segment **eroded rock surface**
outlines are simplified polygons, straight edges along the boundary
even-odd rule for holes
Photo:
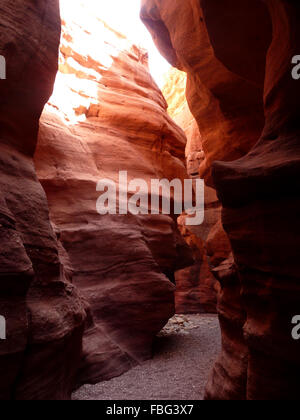
[[[230,240],[234,256],[213,269],[222,286],[219,304],[219,314],[222,331],[222,353],[216,364],[207,388],[206,399],[298,399],[299,343],[291,338],[291,319],[298,312],[299,292],[299,269],[296,255],[299,251],[299,193],[294,181],[299,175],[299,112],[300,84],[291,78],[292,57],[298,54],[300,7],[297,1],[279,0],[253,1],[173,0],[161,2],[157,0],[143,0],[142,5],[142,17],[161,51],[174,66],[188,73],[187,96],[192,111],[200,127],[205,159],[199,170],[209,184],[216,186],[223,208],[223,224]],[[211,165],[214,160],[229,161],[214,163],[211,178]]]
[[[215,160],[230,160],[241,157],[248,152],[258,139],[264,124],[263,103],[263,87],[265,63],[265,56],[271,37],[271,24],[266,8],[260,0],[248,1],[240,1],[236,0],[205,3],[195,0],[184,2],[180,0],[167,0],[163,2],[156,0],[143,0],[141,15],[142,19],[152,35],[159,49],[172,65],[187,73],[187,88],[186,95],[191,110],[197,121],[200,130],[205,157],[200,167],[200,176],[212,185],[211,172],[211,163]],[[207,31],[206,20],[211,22],[215,30],[214,37]],[[233,71],[238,66],[242,67],[241,74]],[[219,40],[221,44],[216,52],[215,45]],[[223,54],[229,63],[220,61]],[[229,41],[223,34],[225,27]],[[248,129],[245,136],[245,125]],[[244,22],[242,16],[247,16]]]
[[[300,86],[291,76],[291,57],[297,54],[300,37],[299,25],[300,7],[298,3],[290,1],[266,1],[273,24],[273,40],[267,55],[264,96],[266,123],[260,140],[245,157],[229,164],[216,163],[214,167],[214,179],[224,206],[223,222],[232,244],[241,283],[242,300],[246,318],[243,329],[248,358],[247,371],[242,372],[246,380],[246,399],[277,399],[298,400],[297,384],[300,371],[299,355],[299,343],[291,338],[291,320],[299,310],[299,266],[296,258],[299,248],[299,190],[294,188],[293,178],[299,176],[300,159],[299,132],[299,103]],[[215,398],[214,386],[209,385],[208,396]],[[220,380],[217,373],[214,380]]]
[[[214,189],[205,185],[205,216],[204,223],[199,226],[192,227],[186,226],[184,217],[179,218],[180,230],[186,241],[193,250],[195,262],[192,266],[176,272],[176,312],[183,313],[216,312],[217,296],[220,286],[211,271],[229,256],[231,250],[229,242],[221,224],[221,206]],[[184,131],[187,137],[187,142],[185,151],[187,171],[190,179],[200,179],[200,167],[205,158],[201,135],[196,121],[189,108],[186,96],[186,87],[187,75],[173,67],[166,76],[166,81],[163,92],[168,104],[168,112],[174,120]]]
[[[7,330],[6,340],[0,340],[0,399],[64,399],[70,397],[81,352],[81,340],[85,313],[82,302],[63,267],[56,238],[49,221],[49,214],[46,196],[37,178],[33,162],[33,155],[37,140],[39,118],[43,108],[51,93],[57,66],[60,25],[58,0],[43,0],[36,2],[29,0],[8,1],[2,0],[0,7],[1,36],[0,41],[0,54],[6,58],[7,80],[0,80],[0,231],[1,235],[0,256],[0,314],[5,317]]]
[[[150,188],[150,179],[187,179],[184,161],[185,135],[166,113],[167,104],[148,71],[147,53],[131,43],[122,35],[113,30],[87,10],[71,18],[62,8],[63,31],[60,49],[60,64],[53,95],[45,109],[41,121],[40,134],[35,160],[38,175],[47,194],[52,222],[64,250],[65,264],[73,275],[73,281],[83,295],[89,307],[87,329],[84,336],[83,357],[78,379],[79,383],[94,382],[111,378],[127,370],[138,362],[152,356],[152,339],[174,313],[174,273],[179,269],[191,264],[192,256],[177,229],[175,216],[159,215],[99,215],[95,209],[100,192],[96,191],[97,181],[107,178],[116,182],[118,193],[123,187],[119,183],[119,171],[127,171],[128,181],[138,178],[144,179]],[[79,19],[89,12],[89,27],[87,32]],[[146,201],[150,197],[145,190]]]
[[[204,156],[203,151],[202,139],[197,122],[191,112],[188,105],[186,94],[187,74],[184,72],[172,67],[165,76],[165,83],[162,89],[162,92],[168,104],[168,112],[177,125],[181,127],[185,133],[187,138],[187,142],[185,151],[187,162],[188,175],[199,177],[199,168]]]

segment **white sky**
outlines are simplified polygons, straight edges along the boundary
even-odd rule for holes
[[[128,37],[128,39],[148,50],[149,54],[149,63],[151,74],[161,89],[164,82],[163,75],[169,70],[170,65],[160,54],[154,44],[151,36],[141,21],[139,16],[141,0],[85,0],[86,3],[95,10],[95,14],[116,30],[122,33]],[[70,4],[70,8],[74,8],[74,3],[81,0],[68,0],[67,4]]]

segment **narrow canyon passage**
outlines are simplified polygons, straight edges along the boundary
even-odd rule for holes
[[[73,400],[203,400],[205,387],[213,365],[220,350],[221,346],[219,323],[216,315],[201,314],[203,315],[178,315],[171,319],[167,325],[158,336],[154,346],[153,359],[144,362],[121,376],[107,382],[103,382],[96,385],[85,385],[73,394]]]
[[[0,266],[0,400],[299,400],[300,350],[299,214],[300,142],[300,3],[290,0],[0,0]]]

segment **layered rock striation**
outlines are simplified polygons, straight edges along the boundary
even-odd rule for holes
[[[300,7],[297,2],[285,0],[271,1],[217,1],[207,0],[173,1],[143,0],[141,15],[159,48],[173,65],[187,72],[187,100],[200,128],[205,159],[200,166],[200,173],[210,185],[215,185],[223,208],[223,225],[228,235],[234,255],[213,269],[222,286],[218,306],[222,335],[222,351],[207,387],[206,399],[298,399],[297,382],[300,367],[298,358],[299,344],[291,335],[293,316],[298,313],[299,291],[299,273],[296,255],[299,248],[299,194],[294,182],[299,173],[299,82],[292,78],[292,57],[298,54]]]
[[[184,163],[185,135],[166,113],[167,105],[160,91],[149,74],[147,52],[131,43],[122,35],[115,31],[85,8],[71,16],[62,8],[62,32],[59,68],[53,94],[42,115],[38,145],[35,155],[37,173],[47,195],[52,223],[63,249],[64,263],[86,302],[88,317],[83,343],[83,357],[78,376],[78,384],[106,380],[121,373],[152,355],[152,343],[155,336],[174,313],[174,272],[192,263],[192,255],[177,229],[176,215],[146,214],[98,214],[96,205],[101,193],[97,189],[98,181],[105,179],[116,183],[117,207],[125,204],[119,194],[124,194],[125,187],[119,180],[120,171],[126,174],[128,182],[142,179],[145,185],[140,204],[150,211],[150,188],[152,179],[185,180],[187,176]],[[136,191],[130,190],[128,196],[132,197]],[[88,20],[88,31],[84,22]]]
[[[231,251],[229,242],[221,225],[221,205],[213,188],[206,186],[204,192],[205,218],[204,223],[196,227],[186,226],[184,217],[179,218],[180,229],[187,242],[193,249],[195,262],[192,266],[176,272],[176,310],[180,313],[216,312],[217,296],[219,289],[219,284],[211,271],[228,257]],[[168,104],[168,112],[174,120],[184,131],[187,137],[187,142],[185,151],[187,171],[191,179],[200,179],[199,168],[205,158],[205,154],[203,150],[202,138],[196,121],[189,108],[186,97],[186,87],[187,75],[173,67],[165,77],[166,81],[162,91]]]
[[[6,319],[6,340],[0,340],[0,399],[66,399],[70,396],[81,355],[81,340],[85,315],[82,302],[62,264],[57,241],[50,223],[47,199],[35,173],[33,155],[37,140],[39,117],[51,93],[57,68],[60,25],[58,0],[42,0],[37,3],[30,0],[14,1],[2,0],[0,7],[1,24],[0,53],[6,60],[6,79],[0,81],[0,230],[1,237],[0,254],[0,315]]]
[[[94,382],[118,375],[151,355],[153,338],[174,312],[174,272],[190,264],[192,256],[178,231],[175,215],[100,215],[95,208],[101,192],[96,190],[98,181],[105,178],[116,182],[117,193],[125,187],[118,184],[119,171],[127,172],[128,181],[139,178],[145,181],[146,188],[140,200],[149,199],[148,187],[152,178],[187,179],[184,163],[185,136],[166,113],[166,101],[148,73],[146,52],[130,43],[121,35],[96,18],[91,19],[95,27],[77,24],[65,10],[61,0],[62,22],[59,15],[58,0],[34,2],[30,0],[12,2],[4,0],[0,5],[2,33],[0,41],[0,53],[6,60],[7,79],[0,81],[1,96],[0,139],[0,225],[1,239],[0,262],[0,317],[6,324],[6,340],[0,339],[0,399],[69,399],[73,388],[85,382]],[[37,142],[40,116],[52,92],[59,54],[59,67],[53,96],[45,108],[40,124],[38,147]],[[59,52],[61,24],[64,28]],[[85,18],[84,11],[76,17]]]
[[[271,39],[271,24],[266,8],[260,0],[239,2],[238,0],[204,3],[194,0],[183,2],[179,0],[168,0],[161,2],[154,0],[143,0],[141,16],[161,52],[174,67],[187,72],[187,88],[186,93],[188,104],[198,124],[200,130],[205,158],[200,167],[200,176],[206,179],[208,184],[213,185],[211,177],[211,163],[215,160],[230,160],[244,156],[256,142],[264,125],[263,100],[263,89],[265,62],[265,55]],[[216,32],[213,37],[208,31],[207,21],[211,22]],[[234,71],[238,66],[242,67],[242,75]],[[226,63],[222,62],[223,54],[227,59]],[[223,34],[225,26],[228,39]],[[245,137],[245,125],[248,129]],[[216,46],[218,40],[221,45]],[[243,20],[244,15],[248,18]]]

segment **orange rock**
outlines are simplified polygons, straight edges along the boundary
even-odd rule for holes
[[[219,287],[215,278],[211,272],[211,268],[215,267],[228,257],[231,251],[230,245],[225,233],[221,226],[221,206],[213,189],[205,186],[205,222],[200,226],[191,228],[184,226],[184,219],[180,218],[182,225],[181,230],[186,240],[194,250],[195,264],[176,273],[176,282],[177,286],[176,297],[176,311],[181,313],[216,312],[217,294]],[[173,68],[166,74],[166,81],[163,92],[168,104],[168,111],[176,123],[183,128],[187,137],[186,152],[186,163],[188,175],[193,179],[200,178],[199,169],[205,157],[202,142],[202,138],[196,121],[189,109],[185,93],[187,77],[185,73]],[[207,242],[209,236],[209,246]]]
[[[272,2],[266,1],[273,24],[273,39],[267,55],[264,97],[266,122],[260,140],[246,156],[234,162],[227,163],[217,162],[213,169],[215,182],[224,207],[223,222],[233,248],[241,285],[243,309],[246,315],[246,321],[243,326],[244,341],[247,349],[248,365],[244,377],[246,384],[246,398],[250,400],[298,400],[298,380],[300,372],[299,353],[299,342],[294,340],[291,336],[292,327],[291,323],[295,314],[299,312],[299,270],[297,256],[299,252],[299,189],[295,188],[293,179],[298,179],[300,166],[299,125],[300,85],[293,79],[291,58],[298,53],[300,37],[299,25],[300,15],[300,5],[293,2],[285,1]],[[208,396],[214,398],[220,396],[210,382],[208,389]],[[225,380],[216,369],[212,381],[216,383]]]
[[[173,66],[187,72],[187,100],[200,129],[205,158],[200,167],[200,175],[212,186],[211,171],[211,163],[215,160],[234,160],[246,154],[258,139],[264,124],[263,104],[262,100],[265,56],[270,40],[270,21],[261,0],[255,0],[255,9],[249,1],[241,2],[234,1],[233,13],[224,12],[225,3],[207,2],[203,11],[198,0],[186,2],[179,0],[167,0],[162,3],[158,0],[142,0],[141,17],[161,52]],[[221,47],[216,50],[204,22],[205,18],[212,20],[216,42],[220,40]],[[242,66],[242,75],[235,73],[218,58],[225,55],[227,59],[234,57],[230,63],[233,67]],[[225,43],[222,27],[232,27],[228,34],[232,42]],[[248,15],[247,23],[240,18]],[[263,35],[256,38],[257,32]],[[243,131],[246,125],[248,134]],[[201,51],[201,60],[199,60],[199,51]],[[242,30],[239,22],[243,22]]]
[[[184,217],[179,218],[180,230],[188,245],[192,248],[195,262],[192,266],[183,269],[176,272],[176,292],[175,296],[176,306],[176,312],[181,314],[188,313],[216,313],[217,296],[219,289],[219,284],[211,272],[207,255],[204,241],[192,233],[184,224]]]
[[[59,43],[60,27],[58,0],[44,0],[34,3],[30,0],[14,2],[3,0],[1,4],[1,27],[0,54],[6,58],[7,70],[7,79],[0,82],[0,227],[1,240],[0,261],[0,314],[6,318],[7,338],[0,342],[0,399],[63,399],[70,398],[81,353],[81,341],[85,314],[82,302],[70,281],[60,259],[57,242],[49,220],[49,213],[45,194],[36,176],[33,160],[33,153],[37,142],[38,122],[44,105],[51,93],[57,67],[57,52]]]
[[[65,251],[66,265],[73,274],[73,280],[89,305],[87,330],[84,338],[83,359],[79,374],[79,383],[100,381],[119,375],[137,363],[151,356],[153,339],[174,313],[174,272],[192,262],[192,255],[177,230],[175,216],[159,215],[99,215],[95,209],[99,193],[95,190],[99,180],[108,178],[116,182],[118,188],[119,171],[127,171],[129,180],[142,177],[150,186],[151,179],[187,179],[184,163],[185,135],[166,113],[167,105],[161,93],[149,73],[146,51],[137,47],[96,17],[89,16],[89,31],[78,21],[73,21],[62,15],[63,22],[60,52],[60,64],[53,95],[45,109],[41,121],[39,141],[35,156],[37,172],[47,195],[53,224]]]
[[[222,332],[222,352],[207,387],[206,399],[298,400],[299,343],[291,337],[291,322],[299,307],[299,272],[297,255],[299,251],[299,190],[293,181],[299,177],[299,111],[300,85],[292,76],[292,58],[299,54],[299,33],[300,7],[298,3],[286,0],[246,1],[192,0],[188,2],[176,1],[143,0],[141,15],[161,51],[171,63],[188,73],[187,99],[200,128],[205,156],[200,172],[216,188],[223,207],[223,225],[232,245],[234,260],[229,258],[213,271],[222,284],[218,308]],[[217,232],[209,241],[214,241],[220,236]]]
[[[189,108],[186,97],[186,90],[187,76],[185,72],[180,71],[175,68],[171,68],[165,76],[165,84],[162,90],[164,96],[168,104],[168,113],[176,123],[178,125],[182,128],[186,135],[187,141],[185,153],[186,155],[188,172],[190,176],[199,176],[199,168],[204,158],[202,140],[197,123]]]

